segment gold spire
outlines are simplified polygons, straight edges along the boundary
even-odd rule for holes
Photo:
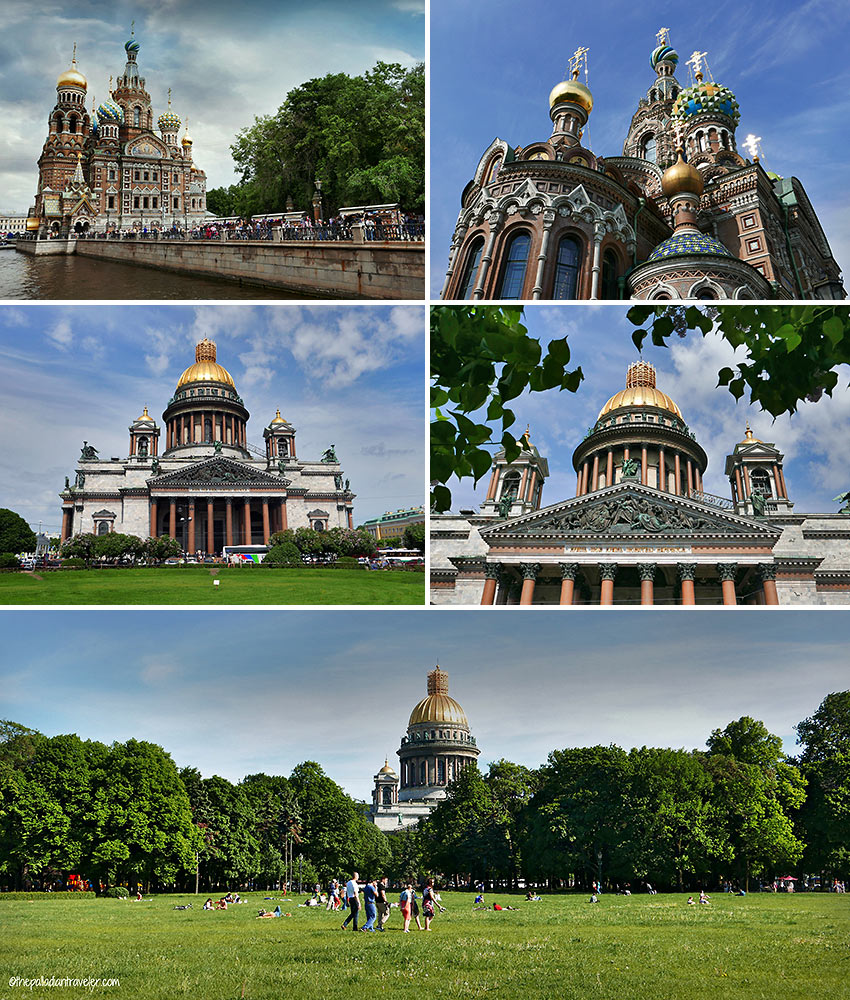
[[[744,446],[759,443],[763,443],[761,440],[755,437],[747,419],[746,422],[745,438],[739,443],[740,446]]]
[[[57,88],[63,86],[76,86],[83,90],[87,90],[87,81],[84,75],[78,70],[76,60],[76,42],[73,43],[73,53],[70,68],[60,75],[57,81]]]
[[[197,344],[195,351],[195,363],[185,370],[176,384],[178,389],[189,383],[198,382],[220,382],[235,388],[233,379],[229,372],[216,361],[216,344],[205,337]]]

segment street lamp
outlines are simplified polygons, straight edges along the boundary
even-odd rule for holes
[[[319,226],[323,223],[322,212],[322,205],[321,192],[322,182],[317,176],[314,180],[316,191],[313,197],[314,220],[316,225]]]
[[[178,519],[181,525],[181,533],[183,553],[183,559],[184,565],[187,561],[187,555],[186,551],[188,523],[193,519],[188,515],[183,517],[179,517]],[[181,509],[178,509],[178,514],[179,512]]]

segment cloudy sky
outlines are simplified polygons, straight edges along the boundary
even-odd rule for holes
[[[632,115],[656,76],[648,63],[658,29],[665,25],[680,56],[679,83],[689,80],[684,62],[696,48],[707,53],[714,80],[731,88],[740,103],[739,144],[750,132],[762,137],[764,167],[801,180],[821,220],[839,265],[850,269],[850,211],[848,207],[846,125],[850,104],[850,68],[845,45],[850,27],[850,6],[843,0],[775,0],[768,9],[756,0],[718,0],[698,7],[665,0],[648,5],[599,0],[572,9],[543,0],[524,0],[520,12],[515,0],[456,0],[431,4],[431,160],[440,167],[431,174],[431,207],[432,297],[440,294],[462,190],[471,178],[482,154],[496,136],[514,146],[549,137],[548,93],[564,77],[570,56],[579,45],[589,47],[589,82],[595,101],[585,138],[595,153],[619,157]]]
[[[744,359],[743,349],[735,353],[721,337],[690,332],[685,339],[671,338],[669,348],[654,347],[646,340],[642,357],[657,368],[657,387],[677,401],[684,418],[710,459],[704,479],[705,491],[730,498],[730,484],[724,473],[725,458],[744,436],[747,419],[757,438],[775,444],[785,455],[785,475],[790,497],[798,512],[836,512],[840,506],[831,499],[850,488],[850,438],[846,432],[850,419],[850,367],[842,366],[835,394],[816,403],[802,402],[796,415],[776,419],[747,402],[748,394],[738,403],[726,388],[716,388],[718,370]],[[571,352],[570,368],[581,367],[585,377],[576,394],[562,392],[526,393],[510,405],[518,417],[514,429],[521,431],[530,422],[533,443],[548,461],[551,475],[543,489],[544,507],[575,495],[576,475],[572,466],[572,453],[596,419],[605,402],[624,386],[627,366],[640,358],[630,338],[636,328],[626,320],[627,305],[526,305],[524,316],[530,335],[539,339],[544,349],[550,340],[567,336]],[[479,504],[486,497],[487,477],[474,489],[471,480],[451,483],[454,510]]]
[[[263,446],[262,433],[277,409],[297,428],[298,455],[315,461],[332,442],[355,492],[355,522],[424,501],[424,308],[395,306],[186,305],[58,306],[33,304],[25,306],[0,305],[0,507],[13,509],[36,525],[40,519],[52,533],[59,530],[59,490],[74,468],[84,438],[106,457],[128,455],[128,426],[147,406],[158,422],[182,371],[194,361],[194,345],[205,335],[217,342],[218,360],[230,371],[250,413],[248,441]]]
[[[540,765],[552,749],[584,745],[703,747],[711,731],[747,714],[762,720],[794,753],[794,725],[814,712],[827,693],[847,688],[846,653],[850,627],[846,613],[827,611],[729,613],[711,610],[680,613],[651,612],[654,627],[648,629],[639,609],[604,613],[607,627],[600,633],[599,611],[574,612],[566,630],[563,618],[549,611],[516,610],[510,629],[495,632],[487,611],[423,611],[143,612],[95,611],[49,612],[50,628],[44,628],[45,612],[4,612],[4,661],[0,665],[1,715],[51,735],[70,732],[109,743],[134,737],[163,745],[178,763],[236,780],[252,772],[288,774],[296,763],[313,758],[352,795],[366,798],[385,756],[393,762],[411,710],[426,693],[426,675],[436,662],[449,672],[450,692],[466,710],[484,765],[502,757],[531,766]]]
[[[242,0],[237,5],[227,0],[134,0],[77,0],[70,5],[48,0],[35,4],[25,0],[5,0],[0,7],[0,120],[4,121],[0,155],[0,213],[25,213],[36,192],[38,158],[46,135],[48,116],[56,101],[55,78],[68,67],[76,40],[78,68],[88,79],[89,107],[92,94],[99,103],[108,96],[108,80],[121,74],[127,59],[123,47],[135,19],[135,36],[140,45],[138,64],[157,115],[166,108],[168,87],[172,89],[172,108],[184,119],[189,118],[196,162],[207,174],[209,189],[235,182],[230,147],[238,130],[253,124],[254,117],[276,112],[290,90],[311,78],[339,72],[358,75],[380,60],[411,66],[424,58],[424,0],[309,0]]]

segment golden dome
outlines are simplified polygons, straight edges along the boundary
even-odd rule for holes
[[[663,173],[661,184],[664,195],[669,198],[677,194],[690,193],[700,196],[704,187],[703,178],[697,169],[684,161],[681,150],[679,150],[677,161]]]
[[[185,370],[178,380],[177,389],[191,383],[202,382],[219,382],[230,386],[235,389],[235,384],[231,375],[225,368],[216,363],[216,345],[205,337],[196,347],[196,362]]]
[[[745,438],[739,442],[739,446],[744,446],[759,443],[765,443],[754,436],[747,420],[745,435]]]
[[[432,723],[468,728],[468,720],[461,706],[448,695],[448,673],[437,667],[427,675],[427,696],[415,706],[410,716],[408,726]]]
[[[388,762],[388,758],[385,758],[385,765],[380,769],[379,774],[385,774],[389,775],[396,776],[396,772],[389,766]]]
[[[76,69],[76,60],[73,58],[71,67],[60,75],[57,80],[57,88],[65,86],[73,86],[78,87],[85,91],[87,90],[87,79]]]
[[[287,424],[287,421],[281,416],[279,407],[276,412],[276,417],[271,421],[270,426],[282,424]]]
[[[592,94],[588,87],[575,79],[561,81],[551,91],[549,96],[550,110],[557,104],[567,101],[577,104],[589,115],[593,107],[593,99]]]
[[[136,423],[145,422],[154,423],[154,419],[149,415],[147,407],[145,406],[142,414],[136,419]]]
[[[626,388],[613,395],[605,404],[599,414],[598,419],[617,409],[632,407],[655,407],[669,411],[682,420],[682,415],[676,403],[667,395],[656,388],[656,375],[654,367],[646,362],[640,361],[630,365],[627,371]]]

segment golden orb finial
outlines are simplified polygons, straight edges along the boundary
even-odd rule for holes
[[[703,191],[704,184],[702,176],[697,169],[684,161],[681,145],[677,151],[677,160],[663,173],[661,184],[663,193],[668,199],[678,194],[690,193],[700,197]]]

